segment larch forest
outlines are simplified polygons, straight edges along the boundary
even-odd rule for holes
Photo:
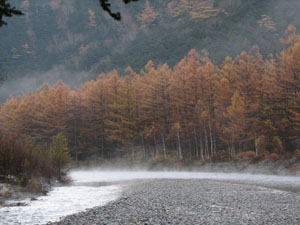
[[[125,76],[120,77],[117,71],[99,74],[97,79],[85,83],[75,91],[70,89],[60,80],[53,88],[46,83],[35,92],[8,99],[1,108],[0,114],[1,132],[3,136],[15,137],[19,141],[29,139],[47,146],[58,132],[62,132],[68,140],[72,155],[75,159],[83,159],[93,154],[103,157],[117,157],[127,154],[141,154],[145,157],[156,156],[186,158],[194,158],[206,160],[216,157],[229,158],[240,152],[254,151],[256,156],[266,153],[282,154],[295,152],[299,144],[300,100],[299,66],[300,58],[300,38],[296,34],[295,26],[290,25],[287,30],[287,39],[281,40],[287,46],[277,57],[271,56],[264,59],[255,45],[249,52],[243,52],[234,59],[227,57],[220,66],[214,65],[205,51],[200,54],[193,50],[171,69],[167,64],[156,66],[150,60],[139,75],[128,66]]]

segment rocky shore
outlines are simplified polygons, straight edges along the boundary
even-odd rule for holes
[[[287,191],[283,191],[255,186],[247,184],[235,184],[216,181],[198,180],[150,180],[136,182],[129,185],[125,189],[121,198],[102,207],[98,207],[73,215],[65,217],[61,221],[54,223],[48,223],[54,225],[104,224],[201,224],[300,224],[300,195],[296,193]]]

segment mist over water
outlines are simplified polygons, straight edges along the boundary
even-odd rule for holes
[[[97,169],[93,169],[91,170],[76,170],[71,172],[71,176],[78,184],[82,183],[103,182],[127,181],[130,180],[155,179],[194,179],[209,180],[232,181],[250,183],[272,186],[296,187],[300,187],[300,177],[290,176],[263,175],[248,174],[236,173],[226,173],[198,172],[179,172],[175,171],[171,172],[155,171],[120,171],[112,171]]]

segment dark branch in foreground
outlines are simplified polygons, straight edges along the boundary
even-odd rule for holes
[[[3,17],[11,17],[14,15],[23,15],[23,12],[10,5],[10,4],[6,2],[9,0],[0,0],[0,27],[7,24],[3,19]],[[102,9],[108,13],[112,18],[118,21],[122,20],[121,19],[121,15],[120,12],[112,12],[111,7],[111,3],[110,5],[109,0],[99,0],[100,5]],[[136,2],[140,0],[122,0],[123,2],[123,3],[127,4],[131,2]]]
[[[110,2],[109,4],[108,0],[99,0],[99,2],[103,10],[107,12],[111,17],[118,21],[122,20],[121,19],[121,15],[120,12],[115,12],[115,13],[111,11],[110,6],[111,8]],[[123,0],[124,3],[127,4],[131,2],[136,2],[140,0]]]
[[[19,10],[18,10],[14,7],[10,6],[10,4],[5,1],[7,0],[0,0],[0,27],[4,25],[8,25],[7,24],[4,20],[3,22],[3,17],[12,17],[14,15],[23,15],[23,13]]]

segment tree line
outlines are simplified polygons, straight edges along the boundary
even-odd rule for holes
[[[129,67],[125,70],[125,76],[120,77],[116,70],[106,74],[100,74],[97,79],[85,83],[74,91],[60,81],[53,87],[45,84],[35,92],[8,99],[0,108],[0,132],[3,137],[8,136],[23,140],[29,137],[37,143],[49,146],[54,136],[61,131],[67,139],[73,159],[84,159],[92,155],[108,158],[139,154],[145,157],[159,156],[163,157],[192,158],[207,160],[220,156],[229,158],[241,152],[252,151],[257,155],[268,153],[284,154],[296,151],[299,146],[300,98],[300,39],[294,26],[290,25],[286,30],[287,38],[280,41],[287,47],[277,56],[269,56],[265,59],[260,53],[258,47],[253,47],[249,52],[243,52],[234,59],[227,57],[221,65],[215,65],[204,50],[201,54],[192,49],[173,69],[166,64],[155,67],[152,61],[148,62],[144,69],[138,74]]]

